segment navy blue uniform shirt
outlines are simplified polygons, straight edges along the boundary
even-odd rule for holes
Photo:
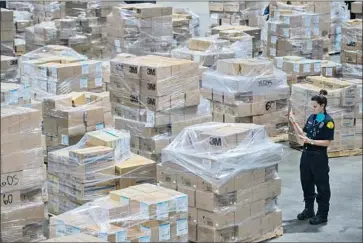
[[[319,123],[316,119],[316,115],[314,114],[310,115],[303,129],[303,130],[308,138],[314,140],[334,140],[334,134],[335,126],[334,121],[329,115],[325,113],[325,119]],[[308,147],[313,148],[319,149],[319,147],[320,146],[308,145]],[[321,147],[320,147],[321,150],[323,148]]]

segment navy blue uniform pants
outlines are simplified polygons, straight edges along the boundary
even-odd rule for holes
[[[328,156],[326,151],[314,151],[304,150],[301,157],[300,166],[300,178],[304,196],[305,206],[307,208],[314,208],[315,197],[318,204],[318,214],[324,217],[328,215],[331,195],[329,179],[329,173]],[[315,192],[315,185],[317,189],[317,195]]]

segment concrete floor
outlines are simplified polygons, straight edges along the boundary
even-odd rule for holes
[[[362,156],[333,158],[329,160],[330,168],[330,181],[332,194],[331,199],[331,204],[328,224],[321,226],[312,226],[306,221],[301,222],[296,219],[296,215],[301,212],[304,206],[302,191],[299,176],[299,164],[301,152],[292,149],[285,145],[285,155],[283,160],[279,166],[279,174],[282,179],[282,193],[279,199],[279,204],[283,214],[283,221],[284,235],[276,239],[270,240],[270,242],[362,242]],[[318,209],[316,204],[315,209]]]

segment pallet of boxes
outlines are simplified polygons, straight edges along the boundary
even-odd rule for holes
[[[107,36],[109,47],[112,49],[113,53],[129,53],[137,55],[149,55],[151,54],[163,56],[170,56],[170,52],[174,41],[173,36],[172,7],[168,7],[156,4],[144,3],[140,4],[130,4],[118,6],[114,6],[111,13],[107,18]]]
[[[1,18],[0,16],[1,22],[1,27],[0,31],[1,37],[1,49],[0,53],[1,55],[14,56],[14,38],[15,32],[13,18],[14,20],[13,11],[3,8],[1,8]]]
[[[131,137],[131,151],[135,153],[156,161],[160,161],[161,150],[167,146],[171,141],[184,127],[203,122],[211,121],[211,115],[209,101],[200,98],[199,77],[199,70],[198,63],[186,60],[155,56],[145,56],[125,58],[116,58],[111,61],[110,94],[111,106],[115,121],[115,128],[130,131]]]
[[[155,183],[156,177],[156,166],[155,162],[141,156],[130,153],[130,136],[128,132],[108,128],[86,133],[80,142],[75,145],[62,149],[50,152],[48,156],[48,174],[49,212],[55,215],[61,214],[74,209],[86,203],[106,196],[109,192],[117,189],[121,189],[147,182],[151,183]]]
[[[217,61],[217,71],[209,70],[203,73],[202,86],[202,95],[209,100],[210,99],[213,112],[213,121],[229,123],[252,123],[265,125],[269,135],[278,141],[285,140],[288,126],[287,122],[287,108],[289,93],[289,87],[286,82],[286,74],[283,72],[274,68],[271,61],[264,59],[226,59]]]
[[[342,64],[342,72],[343,78],[351,78],[362,79],[362,66],[363,62],[362,51],[362,19],[352,19],[354,20],[349,20],[343,23],[342,30],[342,39],[341,43],[342,45],[341,50],[340,60]]]
[[[200,35],[199,24],[200,26],[200,21],[199,16],[194,13],[188,9],[184,8],[174,8],[173,11],[172,19],[173,31],[174,40],[176,41],[176,46],[182,45],[183,44],[190,38],[194,37],[198,37]]]
[[[1,238],[1,242],[28,242],[37,241],[45,239],[43,232],[43,225],[47,217],[47,211],[44,202],[48,201],[46,190],[46,170],[43,155],[44,150],[41,127],[41,112],[30,108],[15,106],[2,106],[1,111]]]
[[[187,195],[180,192],[150,184],[142,184],[115,191],[111,191],[108,195],[90,202],[78,208],[55,217],[50,218],[50,223],[49,230],[50,240],[57,240],[58,237],[75,237],[80,238],[80,234],[87,235],[82,242],[84,242],[92,236],[106,242],[188,242],[188,199]]]
[[[356,129],[354,124],[358,97],[359,96],[358,92],[357,84],[334,78],[328,78],[320,76],[307,77],[307,83],[297,84],[292,85],[292,91],[290,103],[292,111],[296,116],[297,123],[303,128],[309,116],[313,113],[310,102],[311,102],[311,97],[318,94],[321,89],[324,89],[328,91],[327,99],[328,101],[327,112],[334,120],[335,127],[334,139],[328,149],[328,157],[336,157],[353,155],[361,153],[361,141],[355,140]],[[301,140],[296,134],[293,128],[290,125],[289,139],[291,147],[298,148],[303,145]]]
[[[316,59],[320,60],[323,59],[323,40],[320,36],[319,27],[319,15],[312,12],[305,12],[288,9],[271,8],[270,19],[268,22],[268,28],[266,48],[266,57],[271,58],[285,56],[299,56],[311,59]]]
[[[180,59],[184,59],[193,61],[198,62],[201,66],[208,67],[213,66],[217,60],[221,59],[232,58],[236,56],[237,51],[232,48],[229,41],[215,38],[211,37],[196,37],[189,39],[186,47],[183,46],[172,50],[172,57]],[[248,46],[245,47],[248,48]]]
[[[276,198],[281,194],[281,180],[277,174],[277,165],[282,159],[282,150],[281,145],[270,141],[263,126],[252,124],[227,124],[210,122],[196,125],[185,128],[168,147],[163,150],[161,163],[157,165],[157,177],[160,185],[184,193],[188,195],[189,217],[189,240],[193,242],[259,242],[283,235],[282,224],[282,214],[276,203]]]
[[[1,83],[5,82],[10,83],[14,83],[19,82],[17,78],[18,74],[18,58],[13,56],[6,56],[2,55],[0,56],[1,60],[1,68],[0,66],[1,71],[1,75],[0,79]]]

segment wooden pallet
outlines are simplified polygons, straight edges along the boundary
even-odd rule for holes
[[[340,51],[332,52],[333,51],[329,52],[329,55],[340,55]]]
[[[362,149],[353,149],[351,150],[332,151],[328,151],[328,157],[331,158],[343,157],[358,156],[362,155]],[[290,141],[289,144],[291,148],[301,151],[303,150],[303,147],[300,145]]]
[[[272,141],[274,141],[276,143],[284,142],[288,141],[288,134],[282,134],[272,137],[270,137]]]
[[[281,226],[277,228],[272,232],[267,233],[263,235],[258,238],[250,240],[247,241],[249,242],[264,242],[264,241],[272,239],[277,238],[283,235],[283,227]]]

